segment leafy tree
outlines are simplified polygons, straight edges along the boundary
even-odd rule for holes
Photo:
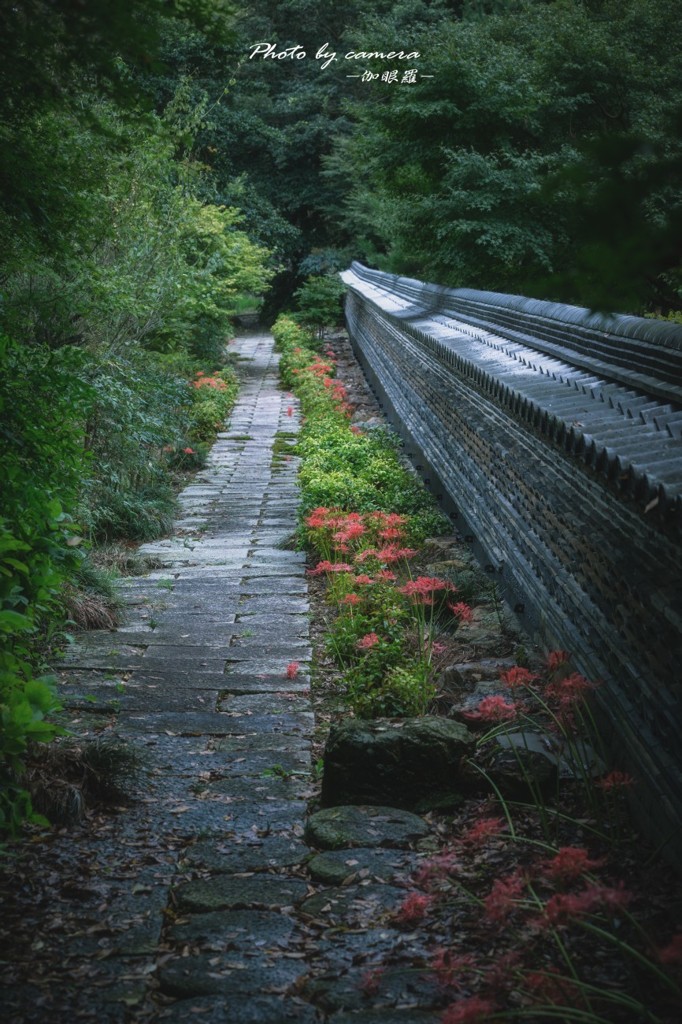
[[[331,179],[355,182],[346,204],[346,228],[356,234],[366,257],[392,270],[413,273],[445,284],[518,291],[598,305],[633,309],[648,303],[679,303],[679,219],[682,206],[681,148],[679,133],[681,51],[668,34],[674,15],[671,0],[633,0],[617,5],[610,0],[523,0],[507,5],[464,7],[462,19],[441,22],[437,34],[424,34],[418,48],[428,56],[431,78],[354,105],[355,130],[338,142],[326,170]]]
[[[295,316],[296,321],[315,330],[320,337],[325,326],[334,326],[341,320],[342,312],[341,300],[346,290],[337,275],[318,275],[309,277],[305,282],[294,294],[299,311]]]
[[[237,205],[246,212],[256,239],[274,250],[280,272],[268,301],[266,313],[282,306],[307,274],[341,270],[356,253],[353,234],[347,230],[340,213],[350,182],[323,173],[323,165],[336,143],[353,129],[346,107],[349,96],[363,97],[362,86],[347,77],[349,66],[342,56],[362,42],[358,29],[367,24],[367,33],[374,37],[372,47],[390,40],[399,50],[422,26],[440,21],[451,6],[439,0],[405,0],[397,5],[384,0],[338,5],[320,5],[308,0],[287,0],[286,4],[259,0],[239,10],[234,25],[235,39],[227,46],[209,46],[201,33],[189,33],[172,28],[163,54],[171,71],[155,78],[158,97],[165,98],[174,90],[179,75],[190,75],[197,90],[205,90],[210,99],[210,113],[200,137],[200,156],[214,169],[218,196],[228,205]],[[309,56],[304,60],[289,62],[249,56],[256,42],[276,42],[279,48],[300,44]],[[315,55],[326,43],[339,59],[324,68]]]
[[[0,357],[4,371],[0,376],[0,437],[3,465],[3,485],[0,500],[0,830],[14,829],[31,810],[30,802],[20,783],[22,760],[30,743],[52,739],[58,730],[47,718],[58,706],[53,679],[36,671],[36,645],[59,614],[61,586],[77,561],[75,525],[67,509],[74,504],[85,463],[79,419],[87,405],[88,394],[78,378],[79,354],[64,348],[57,356],[43,348],[32,352],[0,335]]]

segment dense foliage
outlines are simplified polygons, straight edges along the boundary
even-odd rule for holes
[[[216,200],[210,174],[192,151],[207,102],[178,79],[167,103],[153,111],[138,70],[155,57],[172,23],[189,31],[209,31],[213,6],[197,0],[174,7],[148,0],[127,13],[117,5],[25,2],[5,11],[0,58],[0,167],[4,188],[0,211],[0,410],[4,476],[0,510],[0,825],[14,826],[31,809],[20,783],[22,758],[31,741],[52,738],[56,729],[45,717],[58,706],[52,680],[39,674],[48,643],[65,620],[92,541],[152,538],[168,529],[174,506],[172,473],[199,464],[234,397],[236,378],[231,368],[219,373],[232,312],[243,292],[262,293],[269,279],[268,251],[250,239],[237,208]]]
[[[351,257],[442,284],[511,291],[627,311],[679,309],[682,209],[681,88],[682,52],[675,32],[678,5],[672,0],[419,0],[355,2],[334,7],[298,0],[275,4],[260,0],[238,10],[230,41],[209,45],[201,31],[173,33],[164,52],[173,73],[155,78],[159,96],[170,96],[180,74],[191,74],[194,88],[210,95],[211,114],[200,134],[201,156],[213,167],[219,195],[243,206],[258,237],[275,248],[282,272],[268,306],[281,305],[305,276],[339,270]],[[405,62],[384,60],[345,61],[346,52],[418,50],[416,82],[401,83]],[[252,51],[258,42],[275,44],[278,53],[299,45],[306,59],[265,57]],[[378,77],[370,82],[347,76],[368,70]],[[330,63],[315,56],[324,47],[338,56]],[[396,81],[381,77],[398,68]]]
[[[520,0],[499,6],[499,11],[446,19],[420,40],[421,69],[433,76],[413,86],[374,89],[374,101],[352,106],[358,127],[341,142],[328,166],[331,174],[353,182],[346,210],[354,234],[365,237],[364,252],[384,267],[445,284],[510,291],[632,311],[654,305],[679,307],[682,210],[682,149],[680,143],[682,49],[670,36],[676,5],[668,0],[629,0],[625,2],[570,0]]]

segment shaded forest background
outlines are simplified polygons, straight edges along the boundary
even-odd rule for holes
[[[58,694],[42,666],[65,630],[108,621],[112,570],[127,565],[130,542],[161,535],[172,521],[174,487],[185,471],[201,465],[236,384],[224,347],[235,313],[260,305],[272,317],[312,275],[313,289],[354,259],[446,285],[517,292],[596,307],[679,318],[682,301],[682,61],[677,0],[362,0],[341,5],[310,0],[234,4],[224,0],[143,0],[127,6],[100,0],[17,0],[0,14],[0,402],[3,485],[0,509],[0,826],[14,827],[31,811],[20,773],[30,744],[53,737]],[[404,62],[342,60],[350,50],[419,50],[416,83],[400,83]],[[253,43],[304,46],[306,60],[248,59]],[[325,68],[313,56],[324,43],[340,58]],[[347,76],[360,70],[379,74],[371,83]],[[398,67],[398,82],[380,77]]]

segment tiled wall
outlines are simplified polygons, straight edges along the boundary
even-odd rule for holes
[[[570,451],[563,438],[552,436],[545,419],[506,395],[504,384],[485,370],[462,372],[453,350],[415,325],[415,317],[389,313],[352,285],[346,303],[347,324],[355,349],[387,411],[433,488],[455,512],[460,532],[475,535],[491,571],[519,606],[544,647],[570,649],[581,672],[600,683],[599,696],[616,765],[640,779],[634,795],[640,814],[661,843],[682,821],[682,711],[682,549],[677,531],[648,519],[635,501],[626,499],[601,471]],[[670,848],[682,848],[682,834]]]

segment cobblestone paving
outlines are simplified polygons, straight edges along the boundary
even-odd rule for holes
[[[217,1024],[280,1024],[288,1021],[383,1022],[433,1021],[434,993],[415,970],[409,937],[390,927],[389,914],[406,896],[399,879],[416,864],[410,845],[427,831],[421,818],[392,809],[351,809],[346,840],[324,820],[306,824],[314,720],[309,699],[310,642],[304,555],[286,547],[297,522],[297,463],[285,450],[298,425],[297,402],[279,390],[271,336],[239,338],[233,347],[242,358],[243,386],[228,429],[218,437],[207,466],[180,495],[182,513],[173,538],[145,545],[140,551],[158,565],[148,576],[124,579],[125,624],[116,631],[89,632],[68,653],[63,693],[72,711],[82,707],[81,728],[115,710],[116,732],[143,751],[147,759],[143,791],[93,836],[64,836],[87,875],[81,892],[65,894],[42,955],[59,955],[49,986],[31,984],[32,951],[17,951],[17,960],[25,965],[26,983],[12,983],[0,992],[13,1020],[22,1022],[96,1020],[102,1024],[196,1020]],[[386,957],[397,966],[369,991],[362,988],[366,970]]]

